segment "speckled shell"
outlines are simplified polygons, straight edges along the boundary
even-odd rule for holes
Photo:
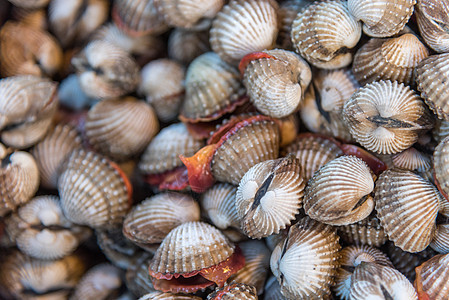
[[[421,92],[421,96],[432,111],[436,114],[439,119],[443,119],[449,122],[449,105],[447,99],[449,96],[448,92],[449,86],[449,63],[448,65],[449,57],[449,53],[433,55],[422,60],[415,69],[415,78],[417,85],[417,89]]]
[[[413,13],[414,9],[413,7],[416,3],[416,0],[396,0],[392,1],[386,0],[348,0],[348,7],[351,14],[358,20],[363,21],[363,30],[365,34],[374,37],[388,37],[396,34],[403,29],[406,24]]]
[[[202,210],[216,227],[223,230],[229,227],[240,228],[240,219],[237,212],[235,204],[235,196],[237,191],[237,187],[226,183],[217,183],[202,194],[200,202],[201,204]]]
[[[416,17],[420,33],[425,42],[435,51],[440,53],[449,51],[449,35],[446,29],[447,24],[449,24],[449,9],[447,1],[424,0],[420,0],[416,6]]]
[[[266,299],[277,300],[286,300],[287,298],[283,296],[281,292],[280,285],[276,277],[272,275],[267,281],[265,287],[265,291],[264,296]]]
[[[305,182],[301,174],[300,161],[293,156],[288,157],[260,162],[249,169],[240,181],[239,186],[237,190],[235,203],[241,222],[242,229],[249,237],[259,239],[266,236],[279,233],[280,230],[291,224],[302,205],[302,201],[304,193]]]
[[[106,41],[93,40],[82,51],[72,58],[72,64],[75,68],[79,79],[82,90],[89,96],[93,98],[113,98],[122,96],[136,89],[140,81],[139,68],[136,62],[129,53],[115,45]]]
[[[316,299],[325,297],[330,295],[330,287],[334,282],[334,277],[339,266],[338,262],[340,246],[338,243],[338,237],[332,227],[315,221],[307,217],[302,219],[294,225],[290,227],[288,236],[278,244],[272,253],[270,263],[271,269],[281,286],[281,291],[284,296],[289,299]]]
[[[310,5],[298,14],[292,25],[292,40],[296,49],[308,62],[317,67],[327,69],[335,69],[347,66],[352,62],[352,54],[347,50],[354,47],[358,42],[361,36],[362,31],[360,22],[357,22],[350,14],[345,1],[336,0],[317,1]]]
[[[275,1],[269,0],[232,0],[229,4],[225,5],[213,21],[210,33],[210,43],[213,50],[226,62],[236,65],[245,55],[249,53],[266,49],[271,49],[275,43],[278,31],[278,26],[277,15],[278,5]]]
[[[379,80],[386,80],[397,81],[409,85],[413,83],[413,73],[414,69],[419,63],[422,60],[430,55],[429,51],[423,43],[414,34],[408,33],[395,38],[385,39],[381,39],[373,38],[358,50],[354,57],[352,68],[355,78],[362,84],[370,83]]]
[[[448,299],[449,295],[449,254],[444,255],[436,255],[416,268],[416,279],[414,285],[418,292],[422,291],[426,293],[429,299],[436,300],[441,300]]]
[[[373,215],[371,215],[366,218],[358,222],[351,224],[338,227],[338,233],[342,240],[350,244],[361,245],[368,245],[374,247],[379,247],[383,245],[388,239],[382,227],[378,218]]]
[[[121,171],[102,155],[82,149],[78,149],[73,151],[68,157],[61,168],[61,172],[58,181],[58,189],[61,199],[61,203],[65,216],[74,223],[82,225],[87,225],[94,228],[103,227],[109,227],[118,222],[121,222],[126,214],[130,205],[132,191],[127,178]]]
[[[149,269],[155,272],[164,274],[171,273],[187,273],[209,267],[217,264],[225,260],[233,254],[235,246],[229,242],[225,236],[217,229],[211,225],[201,222],[188,222],[182,224],[171,231],[164,239],[154,256],[149,265]],[[166,255],[171,253],[176,255]]]
[[[293,46],[291,38],[291,30],[292,24],[298,13],[308,5],[314,1],[312,0],[287,0],[289,1],[284,1],[279,4],[278,14],[279,30],[277,40],[277,44],[281,48],[291,50],[293,49]]]
[[[286,117],[297,110],[307,87],[311,81],[312,75],[310,68],[305,60],[298,55],[292,52],[279,49],[263,51],[268,57],[257,59],[252,59],[246,67],[243,74],[243,83],[245,86],[250,100],[259,111],[266,115],[278,118]]]
[[[208,295],[207,300],[230,300],[234,299],[247,300],[258,300],[257,291],[255,287],[244,283],[234,283],[229,285],[222,288],[217,288],[213,293]]]
[[[318,170],[309,181],[305,191],[304,204],[305,212],[312,218],[324,223],[332,225],[347,225],[362,220],[368,216],[374,208],[374,203],[373,199],[370,195],[374,188],[374,179],[372,171],[364,161],[354,156],[342,156],[331,161]]]
[[[202,298],[191,295],[184,294],[164,293],[159,291],[155,291],[148,294],[144,295],[137,300],[201,300]]]
[[[436,216],[438,211],[439,201],[443,200],[437,189],[429,182],[420,176],[410,171],[398,169],[391,169],[382,173],[376,182],[375,197],[377,215],[389,239],[395,243],[395,245],[406,251],[413,252],[418,252],[424,250],[430,243],[433,237],[435,229]]]
[[[4,77],[9,76],[22,75],[51,76],[55,75],[61,68],[63,60],[63,55],[62,50],[55,39],[50,34],[43,30],[22,24],[10,21],[3,25],[0,31],[0,72]]]
[[[149,262],[152,258],[152,254],[146,252],[142,252],[136,257],[134,261],[130,264],[126,270],[125,278],[125,282],[127,287],[136,297],[140,297],[148,293],[154,292],[155,290],[153,287],[152,282],[148,274],[148,268]]]
[[[163,129],[155,136],[146,149],[138,166],[141,171],[146,174],[156,174],[171,170],[177,167],[182,166],[182,162],[179,158],[180,153],[186,156],[191,156],[203,146],[204,142],[200,140],[196,140],[192,137],[183,123],[178,123],[167,126]]]
[[[208,52],[196,58],[188,67],[185,80],[186,95],[180,111],[182,118],[192,121],[217,119],[225,113],[224,109],[228,107],[239,99],[244,94],[245,90],[240,80],[240,76],[237,69],[220,59],[218,55],[212,52]]]
[[[141,94],[145,95],[147,102],[151,104],[154,108],[158,117],[161,121],[166,122],[176,119],[183,99],[184,99],[184,86],[185,70],[180,64],[172,60],[166,59],[160,59],[158,60],[153,60],[142,68],[141,73],[141,82],[139,86],[139,90]]]
[[[132,211],[127,215],[123,223],[123,234],[130,240],[136,243],[145,245],[155,243],[160,243],[171,230],[183,223],[193,221],[199,221],[200,217],[200,209],[198,203],[191,197],[183,194],[170,192],[158,194],[147,199],[133,207]]]
[[[4,216],[9,212],[15,210],[18,206],[27,202],[32,198],[38,189],[40,180],[38,167],[33,157],[28,152],[16,151],[1,158],[0,179],[0,217]]]
[[[361,88],[344,104],[343,117],[353,137],[363,146],[368,150],[382,154],[391,154],[403,151],[415,143],[418,139],[420,133],[433,127],[433,122],[430,113],[424,103],[412,89],[400,83],[388,81],[380,81],[368,84]]]
[[[209,40],[209,30],[201,31],[192,31],[180,28],[175,28],[171,33],[168,40],[168,49],[167,49],[169,58],[179,62],[185,65],[187,65],[197,57],[202,54],[210,51]]]

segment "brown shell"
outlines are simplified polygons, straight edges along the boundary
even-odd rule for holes
[[[10,2],[14,5],[18,7],[30,9],[36,9],[45,7],[50,1],[51,0],[7,0]]]
[[[137,297],[145,296],[144,295],[155,291],[151,280],[148,274],[148,266],[150,261],[152,257],[152,254],[145,252],[140,253],[128,267],[126,270],[125,281],[127,288]]]
[[[433,174],[431,156],[428,154],[418,150],[412,147],[404,151],[393,155],[392,160],[395,167],[413,171],[417,172],[424,178],[430,181],[433,181]]]
[[[222,288],[218,288],[212,293],[208,295],[207,300],[230,300],[234,299],[247,300],[258,300],[257,291],[254,286],[243,283],[233,283]]]
[[[278,14],[279,30],[277,41],[277,45],[281,48],[291,50],[293,49],[293,46],[291,36],[291,32],[292,24],[298,13],[308,5],[314,1],[312,0],[287,0],[289,1],[284,1],[279,4]]]
[[[437,119],[435,123],[435,126],[433,130],[432,131],[432,136],[438,143],[442,140],[447,136],[449,135],[449,121],[438,119]]]
[[[327,0],[325,1],[316,1],[308,6],[298,14],[292,25],[292,41],[297,51],[311,64],[319,68],[330,69],[335,69],[347,66],[352,62],[352,54],[347,50],[355,47],[359,40],[362,32],[360,22],[357,22],[350,14],[345,1],[333,0]]]
[[[429,47],[440,53],[449,51],[449,35],[446,29],[446,27],[449,22],[449,8],[446,1],[424,0],[420,0],[416,6],[416,18],[421,36]]]
[[[187,65],[197,57],[204,53],[210,51],[209,40],[209,30],[201,31],[192,31],[180,28],[175,28],[171,33],[168,40],[168,49],[167,49],[169,58],[179,62],[185,65]]]
[[[17,7],[13,7],[10,13],[11,15],[11,19],[16,20],[20,23],[31,27],[43,30],[48,30],[48,26],[47,13],[46,9],[42,8],[35,9],[29,10],[31,9]]]
[[[414,34],[408,33],[395,38],[383,39],[372,38],[368,42],[358,50],[354,57],[352,68],[355,77],[362,85],[368,83],[379,80],[386,80],[397,81],[409,85],[413,84],[413,73],[414,69],[419,63],[422,60],[430,55],[429,51],[423,43]]]
[[[433,164],[435,176],[436,182],[437,180],[439,190],[443,193],[446,198],[449,193],[449,183],[448,179],[449,175],[449,168],[447,162],[448,158],[449,146],[449,137],[446,137],[439,143],[435,149],[433,156]]]
[[[383,228],[380,223],[379,219],[375,215],[371,215],[366,218],[358,222],[351,224],[338,227],[338,233],[342,240],[350,244],[361,245],[368,245],[374,247],[381,247],[388,239],[385,233]]]
[[[185,294],[176,294],[168,292],[166,293],[158,291],[155,291],[142,296],[138,299],[141,300],[201,300],[202,298],[196,296]]]
[[[416,289],[419,291],[425,292],[429,298],[429,299],[440,300],[448,299],[449,295],[449,271],[448,267],[449,263],[449,254],[444,255],[436,255],[415,269],[416,271],[416,279],[414,284]]]

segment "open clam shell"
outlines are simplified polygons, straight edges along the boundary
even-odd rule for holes
[[[233,299],[250,300],[256,300],[258,299],[257,295],[257,291],[255,287],[244,283],[233,283],[222,288],[216,289],[213,293],[208,295],[207,300],[229,300]]]
[[[437,52],[442,53],[449,52],[449,34],[446,29],[446,27],[449,22],[449,8],[447,5],[446,1],[424,0],[419,0],[416,6],[416,18],[418,25],[420,34],[428,46]]]
[[[420,297],[425,297],[426,295],[428,299],[442,300],[449,298],[449,254],[445,255],[436,255],[416,268],[416,277],[414,285]]]
[[[371,215],[366,218],[358,222],[338,227],[338,233],[342,240],[350,244],[361,245],[366,245],[374,247],[381,247],[388,239],[382,227],[378,218],[374,215]]]

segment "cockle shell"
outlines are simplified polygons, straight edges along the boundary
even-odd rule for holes
[[[374,81],[385,80],[397,81],[409,85],[413,83],[413,73],[414,69],[419,63],[422,60],[430,55],[429,51],[423,43],[414,34],[408,33],[395,38],[383,39],[372,38],[363,46],[358,50],[354,57],[352,68],[354,75],[358,81],[362,84],[370,83]]]
[[[244,283],[234,283],[219,289],[217,288],[213,293],[208,295],[207,300],[230,300],[234,299],[247,300],[258,300],[257,291],[255,287]]]
[[[388,239],[381,225],[379,219],[373,214],[358,222],[338,227],[338,232],[341,239],[346,242],[350,244],[361,245],[368,245],[374,247],[381,247]]]
[[[298,14],[292,25],[292,41],[297,51],[311,64],[317,67],[327,69],[335,69],[347,66],[352,62],[352,55],[348,50],[356,46],[361,36],[362,31],[360,22],[357,22],[350,14],[345,1],[335,0],[313,2]]]
[[[401,152],[393,155],[392,160],[395,167],[413,171],[418,172],[419,175],[428,180],[431,181],[433,180],[433,174],[431,156],[426,153],[420,151],[413,147],[411,147]]]
[[[81,52],[72,58],[72,63],[76,70],[80,82],[80,86],[87,95],[94,98],[112,98],[122,96],[136,89],[140,80],[138,65],[131,55],[121,48],[111,43],[104,41],[95,40],[90,42]]]
[[[293,46],[291,38],[291,30],[292,24],[298,13],[308,5],[314,1],[312,0],[287,0],[289,1],[284,1],[279,4],[278,14],[279,30],[277,41],[277,45],[284,49],[291,50],[293,49]]]
[[[18,151],[7,155],[1,158],[0,179],[0,217],[4,216],[9,212],[15,210],[18,206],[27,202],[32,198],[38,189],[39,185],[39,172],[38,167],[33,157],[28,152]]]
[[[48,26],[47,13],[46,9],[42,8],[34,9],[30,10],[30,9],[18,7],[14,7],[11,11],[11,19],[16,20],[20,23],[34,28],[48,31]],[[6,1],[2,2],[5,3]]]
[[[332,227],[305,217],[294,225],[290,227],[288,236],[279,243],[272,253],[270,263],[271,269],[281,286],[281,291],[284,296],[289,299],[309,299],[322,298],[330,295],[330,287],[334,282],[334,277],[339,266],[338,262],[340,246],[338,243],[338,237]]]
[[[342,156],[331,161],[318,170],[309,181],[305,191],[304,202],[304,208],[306,213],[312,218],[324,223],[332,225],[347,225],[362,220],[368,216],[374,208],[374,201],[370,194],[374,188],[374,175],[366,163],[361,159],[354,156]]]
[[[449,295],[449,254],[444,255],[436,255],[415,269],[416,271],[416,278],[414,284],[417,291],[421,298],[427,296],[427,299],[441,300],[448,299]]]
[[[444,200],[440,202],[440,206],[438,214],[436,221],[437,227],[436,225],[436,230],[434,236],[430,245],[431,248],[440,253],[445,254],[449,254],[449,201]]]
[[[30,9],[36,9],[45,7],[50,1],[51,0],[7,0],[10,2],[14,5],[18,7]]]
[[[249,237],[259,239],[266,236],[279,233],[280,230],[291,224],[302,205],[302,201],[304,193],[305,182],[302,176],[299,161],[293,155],[288,157],[260,162],[249,169],[240,181],[236,196],[235,203],[241,222],[241,226],[243,230]]]
[[[437,52],[449,52],[449,34],[446,27],[449,22],[449,8],[446,0],[439,1],[431,0],[419,0],[416,6],[416,18],[418,25],[420,34],[428,46]]]
[[[164,293],[159,291],[155,291],[148,294],[144,295],[137,300],[201,300],[202,298],[196,296],[184,294]]]
[[[292,52],[278,49],[261,52],[251,53],[244,57],[240,65],[241,72],[243,72],[243,83],[245,86],[250,100],[259,111],[266,115],[278,118],[286,117],[297,110],[303,98],[305,91],[311,80],[312,74],[307,62],[298,55]]]
[[[449,121],[438,119],[437,119],[435,123],[435,126],[433,130],[432,131],[432,136],[438,143],[447,136],[449,135]]]
[[[77,149],[72,152],[61,167],[61,172],[58,181],[58,189],[61,199],[61,203],[65,216],[74,223],[82,225],[87,225],[94,228],[105,227],[109,227],[123,220],[132,201],[132,188],[127,178],[117,166],[103,156],[83,149]]]
[[[127,288],[137,297],[145,296],[144,295],[155,291],[152,284],[150,277],[148,275],[148,266],[150,261],[153,255],[147,252],[142,252],[136,257],[126,270],[125,281]]]
[[[375,198],[377,215],[389,239],[395,243],[395,245],[408,252],[418,252],[424,250],[430,243],[434,234],[436,223],[436,218],[439,205],[439,201],[443,201],[437,189],[429,182],[420,176],[410,171],[398,169],[392,169],[384,172],[380,175],[376,183],[375,194]]]
[[[449,183],[448,179],[449,175],[449,165],[446,163],[449,159],[449,137],[445,137],[442,141],[441,140],[435,149],[433,156],[433,164],[435,177],[438,188],[445,198],[448,199],[449,189]]]
[[[169,58],[179,62],[185,65],[187,65],[197,57],[204,53],[210,51],[209,38],[209,30],[201,31],[196,31],[179,28],[175,28],[171,33],[168,40],[168,49],[167,49]]]
[[[416,142],[420,133],[431,128],[433,123],[430,113],[424,103],[414,91],[401,83],[388,81],[379,81],[368,84],[361,88],[344,104],[343,117],[353,137],[363,146],[368,150],[378,153],[385,154],[391,154],[403,151],[408,148]]]
[[[147,199],[133,207],[132,211],[128,213],[123,223],[123,234],[130,240],[139,245],[144,245],[156,243],[160,243],[171,230],[183,223],[193,221],[199,221],[200,217],[200,209],[198,203],[190,196],[178,193],[171,192],[167,193],[160,193]]]

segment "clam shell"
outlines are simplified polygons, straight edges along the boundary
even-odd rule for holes
[[[297,51],[311,64],[319,68],[330,69],[335,69],[347,66],[352,62],[352,54],[347,50],[356,46],[361,36],[361,24],[354,19],[349,12],[345,1],[333,0],[325,0],[312,3],[299,13],[293,22],[291,35],[293,43]]]
[[[288,116],[277,120],[281,123],[280,124],[281,138],[280,147],[285,147],[292,143],[296,138],[299,132],[300,121],[299,116],[298,114],[292,114]]]
[[[291,38],[291,30],[292,24],[298,13],[308,5],[314,1],[312,0],[289,0],[281,3],[279,5],[278,13],[279,31],[277,39],[277,45],[281,48],[291,50],[293,49],[293,46]]]
[[[148,266],[152,256],[150,253],[144,252],[139,255],[136,258],[129,266],[126,270],[125,278],[125,282],[128,289],[137,297],[143,296],[148,293],[154,292],[155,290],[153,287],[152,282],[148,274]]]
[[[429,299],[441,300],[449,298],[449,272],[448,268],[449,262],[449,254],[444,255],[436,255],[416,268],[416,275],[415,286],[418,292],[423,291],[427,295]]]
[[[374,247],[379,247],[383,245],[388,239],[385,233],[383,228],[380,223],[379,219],[375,215],[371,215],[366,218],[358,222],[351,224],[338,227],[338,233],[342,240],[350,244],[361,245],[368,245]]]
[[[432,131],[432,136],[438,143],[442,140],[447,136],[449,135],[449,121],[438,119],[437,118],[434,129]]]
[[[331,226],[320,223],[307,217],[302,219],[294,225],[290,227],[288,236],[276,246],[271,256],[270,264],[272,272],[276,277],[281,286],[281,292],[287,299],[301,299],[322,298],[330,295],[330,287],[334,282],[334,277],[339,266],[338,262],[340,246],[338,243],[338,238]]]
[[[278,27],[277,14],[278,6],[277,2],[270,0],[231,0],[229,4],[225,5],[222,10],[218,13],[212,24],[210,32],[210,43],[212,50],[218,54],[224,61],[235,65],[247,54],[253,52],[271,48],[274,46],[278,31]]]
[[[217,288],[213,293],[208,295],[207,300],[230,300],[234,299],[249,300],[258,300],[257,291],[255,287],[244,283],[234,283],[229,285],[222,288]]]
[[[46,9],[40,8],[29,10],[31,9],[17,7],[13,7],[11,11],[11,19],[16,20],[20,23],[31,27],[39,29],[48,31],[48,27],[47,14]],[[9,13],[7,9],[6,8],[6,12]]]
[[[433,172],[432,165],[431,156],[412,147],[404,151],[393,155],[392,160],[395,167],[413,171],[418,172],[419,175],[428,180],[432,182],[433,180]]]
[[[201,300],[202,298],[191,295],[183,294],[165,293],[157,291],[144,295],[137,300]]]
[[[198,203],[191,197],[183,194],[170,192],[158,194],[147,199],[133,207],[132,211],[127,215],[123,223],[123,234],[130,240],[136,243],[145,245],[155,243],[160,243],[171,230],[183,223],[193,221],[199,221],[200,217],[200,209]]]
[[[302,201],[304,193],[305,182],[302,176],[299,161],[293,156],[288,157],[274,160],[268,160],[257,164],[247,171],[241,180],[236,195],[235,203],[241,222],[241,226],[244,232],[250,237],[259,239],[266,236],[279,233],[280,230],[291,224],[302,205]]]
[[[348,7],[351,14],[358,20],[363,21],[363,30],[365,34],[374,37],[388,37],[396,34],[403,29],[406,24],[413,13],[416,0],[398,0],[394,1],[382,0],[376,0],[372,1],[364,0],[348,0]]]
[[[45,7],[50,1],[51,0],[8,0],[9,2],[18,7],[30,9],[36,9]]]
[[[418,252],[424,250],[430,243],[434,235],[436,216],[438,211],[439,203],[442,199],[437,189],[429,182],[420,176],[410,171],[398,169],[391,169],[382,173],[376,182],[375,197],[377,215],[389,239],[395,243],[395,245],[408,252]]]
[[[400,83],[388,81],[380,81],[368,84],[361,88],[344,104],[343,117],[353,137],[363,146],[368,150],[378,153],[385,154],[391,154],[403,151],[408,148],[416,142],[420,133],[428,129],[432,128],[433,122],[430,114],[426,106],[416,93],[407,86]]]
[[[449,8],[445,1],[425,0],[420,0],[416,6],[416,18],[421,36],[429,47],[440,53],[449,51],[449,35],[445,27],[449,22]]]
[[[361,159],[354,156],[342,156],[331,161],[318,170],[309,181],[305,191],[304,204],[305,212],[312,218],[324,223],[332,225],[346,225],[357,222],[364,219],[371,213],[374,208],[374,202],[370,194],[374,188],[373,173],[365,162]]]
[[[245,86],[250,100],[259,111],[266,115],[278,118],[286,117],[297,110],[312,76],[310,68],[305,60],[298,55],[292,52],[278,49],[261,52],[270,57],[251,60],[244,70],[243,77],[243,83]]]
[[[21,124],[16,126],[12,126],[6,130],[1,133],[1,140],[7,145],[15,148],[22,149],[29,147],[35,144],[44,137],[48,130],[51,126],[52,120],[52,116],[46,116],[38,120],[30,122],[25,122]],[[52,115],[56,110],[56,106],[51,104],[52,108]]]
[[[423,43],[414,34],[408,33],[395,38],[385,39],[380,39],[372,38],[362,47],[358,50],[354,57],[352,68],[354,75],[358,81],[362,84],[370,83],[374,81],[385,80],[397,81],[409,85],[413,83],[413,73],[414,69],[422,60],[430,55],[429,51]]]
[[[210,51],[209,40],[209,30],[201,31],[193,31],[180,28],[175,28],[171,33],[168,40],[168,49],[167,49],[169,58],[179,62],[185,65],[189,64],[197,57],[204,53]]]
[[[433,249],[440,253],[445,254],[449,254],[449,202],[443,199],[440,204],[438,215],[436,220],[437,224],[435,234],[433,239],[430,245],[432,249]]]
[[[433,164],[435,177],[438,188],[447,199],[447,195],[449,192],[449,183],[448,179],[449,175],[449,168],[447,162],[449,158],[448,154],[449,150],[449,137],[446,137],[439,143],[435,149],[433,156]]]
[[[73,151],[68,157],[61,168],[61,172],[58,181],[58,189],[61,199],[61,203],[65,216],[74,223],[82,225],[87,225],[94,228],[105,227],[109,227],[116,223],[120,223],[126,214],[130,205],[131,200],[131,187],[125,175],[116,167],[102,155],[87,151],[83,149],[79,149]]]
[[[272,275],[267,281],[265,285],[265,291],[264,296],[266,299],[277,300],[286,300],[287,298],[282,295],[280,285],[276,277]]]

